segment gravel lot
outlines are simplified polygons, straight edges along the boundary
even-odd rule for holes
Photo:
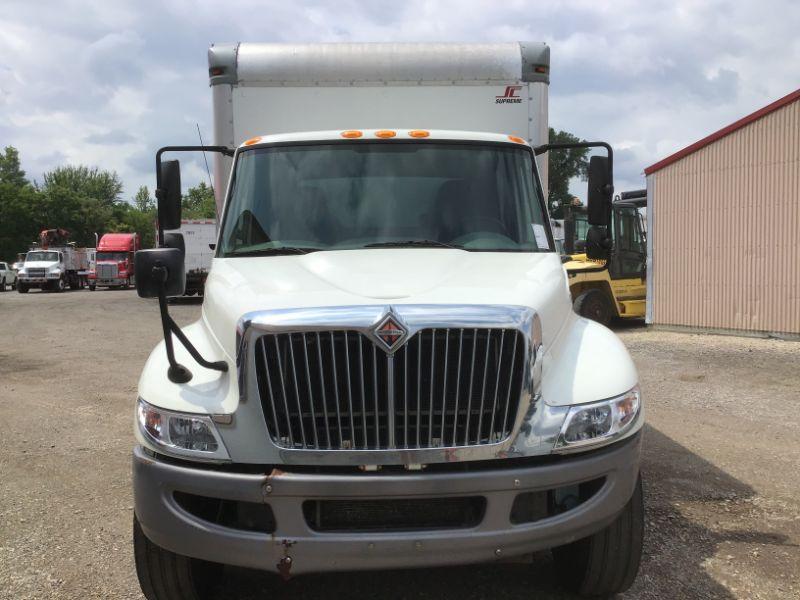
[[[141,599],[133,567],[131,544],[132,506],[129,457],[133,442],[132,419],[138,373],[160,334],[156,303],[139,300],[133,291],[0,294],[0,599],[89,598]],[[647,538],[640,578],[625,598],[732,598],[797,599],[800,591],[800,342],[669,333],[627,325],[618,327],[639,368],[648,411],[644,468]],[[554,585],[548,553],[524,563],[402,572],[309,576],[278,585],[265,574],[230,570],[221,586],[219,598],[459,598],[567,598]],[[177,320],[185,324],[199,317],[199,304],[179,304],[171,309]]]

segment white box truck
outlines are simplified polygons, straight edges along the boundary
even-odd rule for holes
[[[184,295],[193,296],[197,294],[203,295],[205,283],[211,264],[214,253],[213,248],[216,242],[217,234],[217,221],[213,219],[183,219],[179,228],[164,233],[178,235],[182,238],[180,243],[184,251],[186,283]]]
[[[167,246],[137,253],[137,289],[142,297],[158,297],[165,337],[146,362],[138,387],[133,464],[135,558],[141,587],[147,599],[201,598],[224,564],[272,571],[286,577],[314,572],[439,566],[497,560],[551,548],[562,585],[584,595],[604,595],[627,590],[637,574],[643,539],[643,502],[639,468],[644,416],[637,372],[623,344],[609,329],[575,315],[546,209],[547,103],[549,48],[542,44],[241,44],[212,46],[208,68],[214,102],[215,146],[164,147],[157,154],[159,229],[175,228],[180,221],[180,172],[177,160],[161,160],[165,153],[202,150],[218,153],[216,175],[221,221],[200,320],[181,330],[169,316],[166,298],[184,293],[181,251]],[[612,148],[597,142],[608,154],[590,160],[587,252],[598,260],[606,256],[612,189]]]

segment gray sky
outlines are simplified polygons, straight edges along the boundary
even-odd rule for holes
[[[20,1],[3,0],[0,6],[0,146],[13,145],[20,150],[24,168],[33,179],[61,163],[86,164],[117,171],[125,184],[124,197],[131,198],[140,184],[154,188],[154,152],[161,145],[197,143],[196,122],[210,143],[211,113],[205,52],[212,41],[546,41],[551,47],[550,125],[588,139],[609,141],[616,150],[617,190],[643,187],[643,167],[800,87],[800,3],[793,0],[727,1],[524,1],[338,0],[334,2],[311,1],[225,0],[194,2],[179,0],[115,2],[111,0]],[[184,161],[184,185],[192,185],[205,176],[200,161],[191,166]]]

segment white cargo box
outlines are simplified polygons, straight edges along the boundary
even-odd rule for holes
[[[214,253],[210,246],[216,243],[217,229],[217,221],[212,219],[186,219],[181,221],[181,225],[179,229],[168,231],[182,234],[185,247],[185,270],[188,276],[208,272]]]
[[[508,134],[524,138],[534,145],[548,142],[549,47],[542,43],[519,42],[490,44],[435,43],[256,44],[250,43],[213,45],[209,50],[209,69],[214,111],[214,144],[236,146],[256,135],[324,130],[386,128],[467,130]],[[226,188],[231,159],[215,154],[215,186],[218,213]],[[546,156],[538,159],[542,181],[547,185]]]

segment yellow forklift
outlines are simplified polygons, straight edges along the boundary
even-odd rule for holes
[[[612,204],[610,237],[603,241],[606,245],[610,245],[607,260],[590,259],[586,252],[586,243],[591,244],[591,229],[585,207],[566,207],[564,218],[564,266],[567,272],[575,313],[607,325],[613,318],[644,318],[646,299],[646,228],[640,209],[646,206],[646,189],[619,194]]]

